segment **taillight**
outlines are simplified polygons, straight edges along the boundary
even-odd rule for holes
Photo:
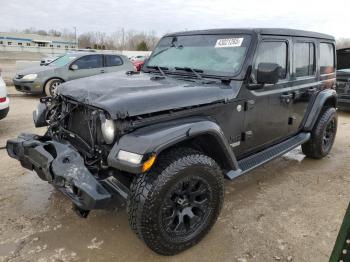
[[[2,103],[6,101],[6,97],[0,97],[0,103]]]

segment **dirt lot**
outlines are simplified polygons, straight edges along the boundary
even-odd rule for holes
[[[350,113],[339,113],[339,130],[334,149],[330,156],[320,161],[305,159],[298,149],[232,182],[226,181],[225,205],[217,223],[207,237],[195,247],[177,256],[169,258],[173,261],[327,261],[330,254],[346,208],[350,198]],[[124,210],[114,211],[95,211],[86,219],[79,218],[71,211],[71,203],[51,186],[37,177],[35,173],[27,171],[20,166],[18,162],[9,158],[3,148],[0,152],[0,175],[1,179],[0,202],[0,261],[161,261],[167,259],[151,252],[130,230]],[[12,97],[10,115],[4,120],[0,121],[0,147],[4,145],[6,140],[24,131],[43,133],[44,129],[34,130],[31,114],[37,103],[38,97],[20,95]]]

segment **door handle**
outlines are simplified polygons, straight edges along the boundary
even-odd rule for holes
[[[290,103],[293,97],[293,94],[289,93],[287,94],[282,94],[281,96],[281,100],[287,103]]]
[[[105,73],[105,70],[101,70],[100,73]]]

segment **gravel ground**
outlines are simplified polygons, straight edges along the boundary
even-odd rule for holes
[[[71,210],[71,203],[51,186],[37,177],[35,173],[23,169],[18,162],[8,157],[5,150],[0,150],[1,176],[0,205],[0,261],[161,261],[165,260],[178,261],[327,261],[333,247],[345,210],[350,199],[350,119],[350,113],[339,112],[339,130],[334,148],[330,155],[321,161],[304,159],[299,148],[259,168],[247,175],[226,183],[225,205],[216,225],[204,240],[186,252],[170,258],[158,256],[148,249],[129,229],[125,210],[113,211],[93,211],[87,219],[78,218]],[[6,139],[14,137],[21,132],[32,132],[43,133],[44,129],[34,129],[31,114],[38,101],[38,97],[16,94],[11,87],[9,92],[15,95],[11,99],[11,109],[8,117],[0,122],[0,147],[5,145]]]

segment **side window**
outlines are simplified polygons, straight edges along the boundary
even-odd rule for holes
[[[78,66],[78,69],[88,69],[99,68],[103,67],[103,59],[102,55],[90,55],[79,58],[76,62],[75,60],[74,64]]]
[[[123,63],[122,59],[118,56],[114,55],[105,55],[106,67],[119,66],[123,64]]]
[[[315,74],[315,47],[313,43],[295,43],[294,46],[294,65],[296,77],[300,77],[311,76]]]
[[[322,74],[326,74],[333,73],[335,70],[335,64],[334,51],[334,47],[332,44],[328,43],[320,43],[320,73]]]
[[[253,69],[253,75],[254,79],[257,79],[256,74],[258,67],[259,63],[273,63],[277,64],[282,67],[282,72],[280,76],[280,79],[284,79],[286,78],[287,68],[287,43],[282,41],[268,41],[260,43],[258,50],[258,53],[254,68]]]

